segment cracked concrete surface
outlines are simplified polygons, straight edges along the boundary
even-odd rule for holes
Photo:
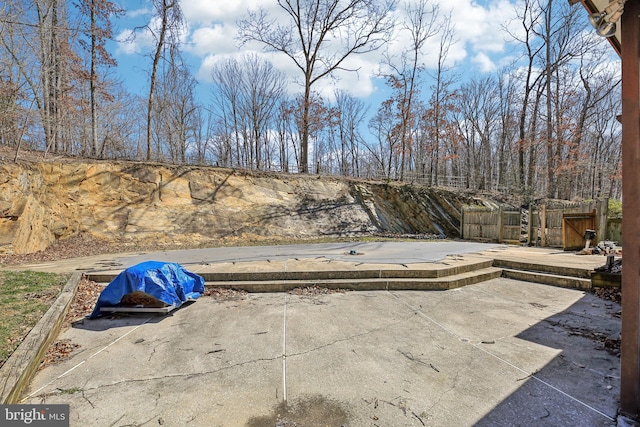
[[[334,293],[310,297],[287,294],[248,294],[243,300],[219,301],[205,297],[164,317],[125,317],[88,320],[60,336],[82,346],[66,361],[38,372],[22,403],[70,403],[72,426],[164,425],[169,426],[383,426],[560,425],[615,426],[619,385],[619,359],[609,353],[590,331],[619,335],[619,307],[585,292],[505,279],[496,279],[462,288],[438,292],[387,291]]]

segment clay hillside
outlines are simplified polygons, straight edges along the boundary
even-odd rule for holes
[[[211,245],[310,240],[330,237],[417,235],[423,237],[457,237],[462,205],[491,203],[473,195],[441,189],[394,183],[361,181],[318,176],[251,173],[229,169],[127,162],[88,161],[71,159],[37,158],[15,162],[6,158],[0,161],[0,254],[10,255],[35,253],[80,237],[107,247],[117,243],[137,247],[199,247]]]

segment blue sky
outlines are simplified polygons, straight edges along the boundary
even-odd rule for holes
[[[200,101],[207,103],[211,88],[210,68],[218,61],[247,52],[256,52],[271,60],[275,66],[292,78],[289,91],[292,95],[301,89],[295,82],[298,72],[287,57],[264,53],[259,45],[248,45],[239,50],[236,40],[236,22],[246,14],[247,10],[262,6],[278,17],[280,11],[275,0],[181,0],[187,30],[182,37],[182,50],[193,74],[199,82]],[[451,21],[455,28],[456,41],[450,50],[449,63],[464,75],[479,74],[495,71],[513,60],[513,55],[501,27],[511,25],[516,32],[518,23],[514,21],[516,1],[500,0],[431,0],[435,4],[439,4],[441,16],[451,13]],[[349,67],[359,69],[359,73],[349,72],[340,73],[337,79],[327,79],[314,88],[328,98],[337,89],[342,89],[371,103],[372,110],[377,109],[379,101],[385,90],[383,80],[377,77],[383,53],[379,51],[371,54],[352,57]],[[139,31],[135,39],[115,44],[113,53],[119,63],[117,72],[129,90],[144,96],[147,90],[147,73],[150,63],[149,53],[153,51],[153,43],[149,35]],[[151,1],[139,0],[127,0],[121,3],[127,14],[115,22],[115,31],[119,40],[125,40],[134,27],[150,23],[153,11]],[[422,60],[427,66],[435,60],[439,40],[432,38],[427,45]],[[405,44],[406,35],[399,31],[387,48],[393,53],[399,53]],[[397,18],[401,21],[404,11],[403,4],[401,0],[397,12]]]

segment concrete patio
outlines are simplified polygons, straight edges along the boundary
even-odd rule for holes
[[[438,291],[382,290],[291,293],[284,292],[252,293],[229,299],[204,297],[165,316],[134,315],[85,320],[59,336],[81,346],[69,359],[39,371],[22,397],[21,403],[70,403],[71,425],[280,426],[563,425],[616,426],[620,377],[619,357],[604,344],[620,337],[620,306],[581,290],[498,277]],[[410,244],[403,249],[414,255],[403,258],[401,253],[382,259],[368,246],[342,247],[332,257],[327,248],[312,247],[305,253],[276,255],[273,248],[244,260],[194,258],[194,253],[165,253],[178,263],[192,258],[187,268],[200,273],[245,272],[272,263],[276,272],[287,262],[287,272],[320,270],[313,265],[336,264],[339,271],[378,268],[393,265],[389,270],[412,271],[431,264],[434,269],[476,264],[480,258],[542,260],[548,265],[588,270],[603,263],[604,258],[583,257],[554,251],[491,245],[462,252],[441,254],[436,261],[415,256],[417,247]],[[92,274],[105,274],[139,261],[137,256],[159,260],[161,253],[104,258],[72,264]]]

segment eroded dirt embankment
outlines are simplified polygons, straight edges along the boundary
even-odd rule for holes
[[[229,238],[266,239],[306,239],[318,237],[356,236],[382,233],[401,234],[432,234],[457,238],[462,205],[481,203],[479,199],[460,193],[402,184],[370,182],[300,175],[250,174],[219,168],[190,167],[118,162],[38,162],[0,163],[0,253],[26,254],[43,250],[55,242],[81,234],[88,234],[103,239],[129,239],[137,241],[174,242],[195,245]]]

